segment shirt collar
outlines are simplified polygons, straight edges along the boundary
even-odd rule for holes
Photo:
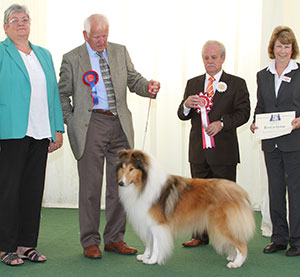
[[[219,81],[223,72],[222,68],[218,73],[213,76],[217,82]],[[206,72],[206,77],[205,77],[207,81],[209,78],[210,77],[212,77],[207,73]]]
[[[286,74],[292,71],[293,70],[294,70],[298,69],[298,65],[296,61],[292,59],[291,59],[288,65],[285,69],[282,75]],[[273,74],[277,74],[277,72],[275,66],[275,59],[268,67],[266,70],[269,71]]]
[[[86,45],[89,56],[92,56],[97,55],[98,57],[97,51],[93,50],[87,41],[86,40]],[[107,50],[106,48],[103,52],[104,56],[105,54],[106,56]]]

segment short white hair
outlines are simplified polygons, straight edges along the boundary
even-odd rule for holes
[[[84,24],[84,30],[89,34],[91,29],[91,25],[93,21],[96,21],[97,23],[101,28],[102,29],[108,28],[109,27],[109,23],[107,17],[101,14],[94,14],[85,19]]]
[[[29,12],[26,6],[25,5],[13,4],[5,10],[4,15],[4,24],[6,25],[8,24],[8,20],[12,15],[12,14],[20,12],[25,13],[28,17],[30,20]]]
[[[202,49],[202,57],[204,52],[204,51],[207,46],[210,45],[218,45],[220,48],[220,54],[221,58],[224,58],[226,54],[226,52],[224,44],[216,40],[208,40],[204,45]]]

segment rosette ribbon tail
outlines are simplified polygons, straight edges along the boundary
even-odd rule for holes
[[[201,115],[202,129],[202,133],[203,149],[211,148],[215,147],[215,144],[214,139],[212,136],[208,136],[205,130],[209,124],[210,123],[209,120],[207,112],[205,107],[200,107]]]
[[[90,84],[91,89],[91,93],[93,102],[93,105],[98,105],[99,103],[97,95],[96,86],[95,88],[95,84],[96,83],[92,82]]]

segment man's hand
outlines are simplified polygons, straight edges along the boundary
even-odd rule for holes
[[[210,123],[208,127],[205,129],[205,133],[206,132],[208,136],[214,136],[218,133],[223,129],[223,127],[221,123],[221,121],[215,121],[211,123]]]
[[[147,85],[147,88],[149,92],[153,94],[157,94],[159,92],[160,88],[160,83],[156,81],[152,80],[150,80]]]
[[[187,108],[198,108],[198,107],[200,104],[201,100],[199,96],[197,95],[191,95],[186,99],[185,103],[184,103]]]

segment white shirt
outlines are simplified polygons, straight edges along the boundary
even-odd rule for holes
[[[206,91],[207,85],[208,87],[209,79],[210,77],[214,77],[215,79],[215,81],[213,83],[213,90],[215,93],[217,85],[218,84],[220,79],[223,72],[223,70],[221,70],[221,71],[216,74],[217,75],[211,76],[207,73],[206,74],[204,86],[204,87]]]
[[[275,75],[274,77],[275,93],[276,97],[277,97],[280,86],[285,76],[284,75],[289,73],[293,70],[294,70],[298,69],[298,65],[295,60],[293,60],[291,59],[288,65],[282,73],[280,77],[278,75],[275,66],[275,60],[268,66],[267,71],[269,70],[271,73]]]
[[[27,130],[26,135],[37,139],[52,138],[51,133],[48,108],[47,89],[46,78],[43,70],[36,56],[33,51],[28,55],[19,50],[19,52],[23,60],[28,73],[30,79],[31,89],[30,106],[28,122],[28,126]]]

